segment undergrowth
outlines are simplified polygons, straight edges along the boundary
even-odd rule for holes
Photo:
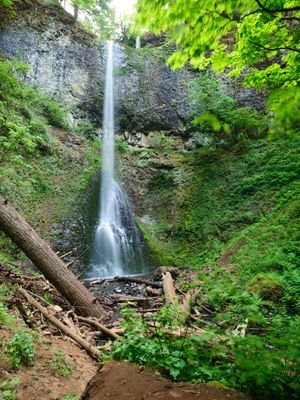
[[[112,352],[113,359],[123,359],[156,368],[165,375],[175,380],[181,380],[193,382],[213,382],[217,381],[227,386],[249,393],[259,399],[275,399],[290,398],[297,399],[300,388],[299,379],[300,371],[299,364],[300,348],[298,338],[300,320],[294,320],[285,332],[289,339],[275,337],[270,333],[262,336],[254,335],[247,335],[246,337],[234,336],[232,331],[226,334],[213,323],[203,334],[191,334],[186,326],[182,323],[183,315],[173,306],[165,306],[155,314],[151,321],[139,315],[135,311],[127,307],[123,309],[125,337],[114,342]]]
[[[27,73],[27,66],[19,62],[0,59],[0,108],[1,112],[0,123],[0,193],[18,209],[22,211],[25,216],[36,228],[47,237],[49,233],[49,225],[69,213],[77,197],[87,186],[91,177],[99,167],[99,143],[96,139],[96,130],[94,126],[84,121],[73,131],[67,124],[65,110],[53,99],[33,87],[26,84],[18,78]],[[22,257],[16,247],[0,232],[0,259],[7,261],[11,259],[11,255]]]
[[[217,381],[250,394],[259,399],[299,398],[299,314],[300,310],[299,237],[300,198],[299,181],[299,141],[295,136],[285,140],[270,141],[266,138],[249,141],[246,149],[222,147],[211,144],[188,152],[184,155],[181,164],[150,181],[149,190],[153,199],[160,199],[159,207],[153,208],[158,225],[146,228],[146,237],[163,256],[164,265],[173,265],[198,271],[201,283],[201,303],[211,310],[209,323],[203,324],[201,317],[193,322],[206,331],[206,335],[189,335],[174,316],[169,315],[169,320],[163,320],[159,312],[154,318],[161,325],[153,330],[142,317],[125,312],[126,339],[115,343],[113,350],[114,357],[126,359],[157,368],[174,379],[201,382]],[[242,325],[245,329],[245,337],[233,336]],[[167,332],[180,329],[181,337],[175,337]]]

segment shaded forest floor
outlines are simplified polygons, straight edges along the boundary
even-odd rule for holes
[[[24,315],[16,304],[20,299],[18,294],[10,284],[19,285],[25,287],[47,307],[47,311],[66,323],[72,321],[68,317],[70,307],[54,288],[44,279],[31,270],[25,269],[20,273],[2,264],[0,276],[1,289],[0,308],[0,340],[1,346],[0,369],[0,399],[5,400],[19,399],[30,400],[76,400],[80,398],[88,400],[113,399],[125,400],[144,399],[220,400],[225,398],[229,400],[243,400],[247,397],[218,383],[202,384],[192,384],[180,382],[175,383],[162,376],[159,372],[126,362],[108,361],[103,365],[93,359],[71,339],[65,336],[52,325],[37,310],[31,309],[23,302],[25,313],[28,317],[26,325],[24,321]],[[30,336],[35,348],[35,353],[28,366],[14,365],[17,357],[21,357],[29,350],[28,343],[24,342],[19,346],[19,352],[10,352],[10,343],[20,333]],[[94,336],[90,335],[91,341],[95,344],[101,345],[103,354],[108,354],[111,348],[111,343],[101,338],[101,332],[95,332]],[[116,319],[120,311],[117,306]]]

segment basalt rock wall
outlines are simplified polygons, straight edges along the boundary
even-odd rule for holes
[[[46,4],[43,0],[16,0],[17,15],[15,19],[4,19],[0,33],[0,51],[5,57],[24,60],[30,67],[29,72],[22,78],[28,80],[30,84],[37,85],[41,91],[54,97],[68,109],[70,122],[86,119],[101,124],[103,103],[105,72],[105,57],[104,44],[75,21],[73,17],[58,6]],[[136,49],[116,44],[114,56],[115,76],[115,114],[117,132],[126,133],[124,137],[146,134],[152,131],[164,131],[177,134],[184,134],[187,128],[189,117],[189,103],[188,99],[189,83],[195,76],[195,71],[187,67],[175,72],[165,65],[171,49],[163,43],[155,45],[147,43],[143,48]],[[235,97],[238,105],[249,105],[257,108],[263,103],[253,91],[245,88],[237,81],[223,77],[221,79],[231,96]],[[143,144],[138,138],[134,138],[133,143]]]
[[[41,91],[55,97],[59,102],[67,107],[71,121],[86,118],[100,122],[102,106],[104,73],[103,46],[94,36],[86,31],[75,21],[73,17],[57,6],[46,5],[41,1],[28,2],[23,1],[17,3],[17,17],[6,21],[0,33],[0,52],[10,59],[15,58],[26,62],[30,68],[24,79],[39,87]]]

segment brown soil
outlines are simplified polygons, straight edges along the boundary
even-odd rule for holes
[[[82,398],[82,400],[145,400],[175,400],[173,399],[182,400],[250,400],[245,396],[232,390],[210,384],[198,384],[176,383],[170,381],[153,372],[132,364],[124,362],[109,362],[104,365],[90,381]]]
[[[223,252],[221,254],[218,260],[218,264],[222,266],[228,264],[228,263],[232,257],[240,248],[246,244],[246,240],[242,239]]]
[[[13,370],[9,365],[9,359],[3,356],[0,360],[0,381],[9,380],[13,377],[18,377],[20,381],[16,388],[15,397],[16,400],[61,400],[68,395],[81,395],[83,392],[88,382],[97,370],[97,366],[90,357],[75,344],[68,340],[64,340],[60,338],[51,337],[51,339],[41,338],[36,345],[36,354],[32,365],[28,368],[21,368],[17,370]],[[61,376],[61,370],[59,371],[55,362],[55,353],[58,349],[62,355],[65,361],[65,365],[60,363],[60,367],[68,366],[70,373],[68,377]],[[11,333],[1,326],[0,343],[5,344],[11,337]]]

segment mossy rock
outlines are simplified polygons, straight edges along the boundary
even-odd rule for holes
[[[261,274],[256,275],[248,284],[246,288],[249,293],[255,294],[265,300],[270,301],[277,303],[284,294],[285,290],[285,285],[282,279],[278,275],[274,274]]]

